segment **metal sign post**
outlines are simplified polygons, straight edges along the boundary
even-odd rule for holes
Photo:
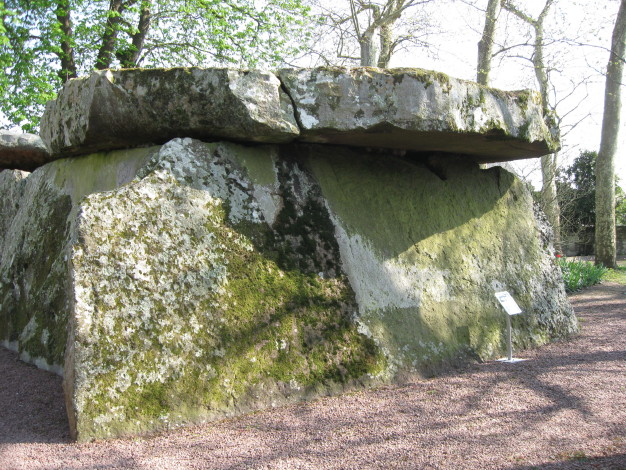
[[[513,358],[512,353],[512,329],[511,324],[510,315],[505,316],[507,320],[508,338],[508,362],[512,362]]]
[[[514,358],[512,350],[512,337],[511,316],[522,313],[522,311],[508,291],[494,293],[497,299],[506,312],[508,336],[508,358],[497,359],[501,362],[513,363],[524,361],[525,359]]]

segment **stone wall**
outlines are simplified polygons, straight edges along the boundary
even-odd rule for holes
[[[440,77],[433,85],[415,79],[425,73],[404,71],[419,100],[412,113],[420,127],[370,109],[388,92],[390,103],[403,76],[372,69],[351,72],[289,71],[287,106],[274,79],[208,70],[211,87],[235,90],[254,121],[276,122],[259,115],[282,116],[293,106],[296,138],[267,143],[257,127],[247,125],[251,143],[208,137],[211,124],[204,120],[203,141],[183,134],[200,134],[182,126],[181,137],[131,149],[116,149],[122,140],[89,102],[98,93],[109,100],[106,109],[115,111],[117,103],[143,101],[140,116],[154,114],[165,101],[145,102],[150,96],[136,72],[109,72],[114,79],[102,84],[102,75],[70,83],[43,121],[53,160],[29,174],[14,169],[0,172],[0,341],[33,363],[63,375],[71,431],[80,440],[143,433],[183,423],[209,420],[330,393],[435,373],[441,367],[462,361],[493,358],[505,352],[505,317],[493,293],[508,289],[525,312],[512,319],[515,347],[535,346],[576,332],[578,324],[566,297],[548,234],[533,215],[532,198],[517,178],[499,166],[481,171],[478,162],[491,160],[507,146],[514,148],[509,158],[518,158],[520,145],[535,146],[535,152],[554,145],[553,136],[535,113],[526,128],[544,129],[544,135],[525,145],[516,120],[509,120],[508,137],[485,137],[477,127],[462,132],[455,143],[448,116],[457,116],[459,128],[475,126],[475,113],[458,114],[455,107],[488,92],[500,106],[476,104],[493,124],[498,116],[522,116],[531,106],[520,109],[519,97]],[[369,129],[346,103],[334,106],[341,118],[331,119],[332,106],[311,102],[361,89],[363,112],[377,118]],[[444,123],[420,120],[419,109],[429,97],[419,89],[445,95]],[[414,146],[425,150],[384,148],[388,126]],[[88,100],[74,112],[60,110],[72,95]],[[301,126],[318,111],[317,122],[332,122],[308,131]],[[366,145],[356,146],[358,132],[367,134]],[[370,147],[377,132],[382,134],[380,147]],[[189,122],[201,122],[191,107]],[[248,95],[237,84],[245,76]],[[263,112],[258,103],[279,107]],[[476,144],[464,154],[458,146]],[[375,82],[377,94],[368,93]]]
[[[577,234],[564,238],[563,249],[565,255],[573,257],[578,256],[594,256],[595,250],[595,227],[581,227],[580,231]],[[616,252],[617,256],[626,256],[626,226],[616,226]]]

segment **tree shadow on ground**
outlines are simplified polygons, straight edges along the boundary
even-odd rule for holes
[[[120,440],[96,446],[59,446],[73,458],[89,452],[102,465],[97,468],[150,468],[146,462],[156,459],[172,462],[181,455],[200,468],[498,468],[513,470],[548,469],[626,469],[626,450],[620,436],[624,436],[623,413],[619,399],[597,404],[597,395],[606,388],[616,394],[621,388],[625,360],[623,322],[611,323],[608,341],[599,343],[593,338],[606,330],[607,314],[590,323],[581,336],[537,350],[519,353],[530,360],[516,364],[489,363],[473,364],[444,373],[435,378],[348,394],[338,398],[321,399],[322,403],[303,403],[217,422],[186,433],[166,432],[159,436],[133,441],[129,451]],[[15,354],[0,349],[0,374],[4,374],[4,362],[15,361],[21,368],[19,379],[14,376],[0,382],[0,396],[11,398],[10,394],[25,389],[31,403],[58,389],[57,400],[62,404],[59,378],[18,362]],[[20,413],[25,422],[0,437],[0,444],[11,442],[67,442],[66,429],[62,407],[56,411],[57,426],[35,433],[28,422],[37,410],[26,413],[22,407]],[[34,392],[14,382],[23,380],[22,370],[52,380]],[[0,407],[0,435],[5,427],[4,406]],[[61,465],[48,468],[88,468],[76,460],[76,465]],[[527,406],[508,406],[517,396]],[[616,441],[615,448],[607,448],[603,442]]]
[[[616,455],[590,458],[585,457],[584,455],[572,456],[557,462],[553,462],[536,465],[524,465],[511,467],[507,470],[587,470],[591,469],[612,470],[622,470],[626,469],[626,453],[621,453]]]

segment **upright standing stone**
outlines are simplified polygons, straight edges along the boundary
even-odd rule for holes
[[[557,145],[531,92],[502,93],[431,72],[364,69],[281,71],[282,85],[274,75],[257,72],[194,69],[102,71],[84,80],[70,81],[44,117],[43,132],[57,155],[67,155],[30,174],[4,170],[0,175],[0,343],[19,351],[22,358],[63,375],[70,431],[79,440],[138,434],[192,421],[205,421],[353,388],[396,381],[472,357],[492,358],[504,349],[504,318],[492,293],[508,289],[526,312],[513,320],[513,340],[517,346],[533,346],[574,333],[577,327],[546,230],[533,214],[533,200],[524,184],[501,167],[481,169],[476,161],[508,160],[548,151]],[[157,147],[145,144],[180,134],[224,141],[175,138]],[[139,148],[80,154],[123,146]],[[290,145],[249,145],[274,141]],[[298,135],[295,113],[303,130]]]

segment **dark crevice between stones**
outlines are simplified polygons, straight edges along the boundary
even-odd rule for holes
[[[299,130],[299,135],[301,136],[303,132],[304,128],[299,116],[298,109],[296,103],[289,90],[281,78],[279,74],[274,74],[278,79],[280,83],[280,88],[287,96],[292,103],[294,118]],[[299,136],[295,138],[296,142],[299,138]]]

